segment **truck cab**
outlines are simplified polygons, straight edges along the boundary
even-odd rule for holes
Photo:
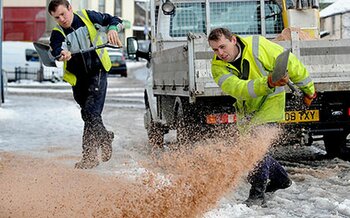
[[[282,31],[283,27],[282,10],[281,6],[274,1],[265,1],[264,7],[260,8],[260,1],[206,1],[172,1],[175,8],[173,14],[169,15],[162,13],[160,1],[155,1],[152,18],[155,22],[151,23],[157,28],[154,28],[152,34],[157,42],[163,46],[157,46],[155,50],[170,48],[173,45],[177,45],[176,41],[185,41],[189,32],[194,33],[202,33],[207,34],[212,29],[216,27],[225,27],[232,30],[239,35],[263,35],[269,38],[273,38]]]

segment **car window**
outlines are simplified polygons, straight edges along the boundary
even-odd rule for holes
[[[213,2],[210,3],[210,21],[211,19],[210,29],[218,27],[225,27],[237,34],[244,35],[261,34],[262,30],[260,18],[261,17],[260,0],[255,0],[241,1]],[[188,32],[197,33],[206,33],[205,10],[205,3],[193,3],[176,3],[176,14],[171,15],[170,28],[170,36],[175,37],[183,37],[187,36]],[[265,1],[265,30],[267,34],[273,34],[280,33],[283,28],[281,9],[275,1]]]
[[[210,4],[211,28],[221,27],[222,26],[226,27],[235,33],[241,35],[261,34],[261,25],[260,16],[261,18],[260,1],[239,1],[237,2],[228,2],[224,4],[221,1],[220,3],[214,2]],[[265,2],[265,26],[267,34],[274,34],[279,33],[283,30],[283,25],[281,11],[280,7],[274,2]]]
[[[187,36],[188,32],[198,33],[202,33],[205,32],[205,4],[203,3],[180,3],[176,4],[176,13],[173,15],[171,15],[170,32],[170,36],[175,37],[182,37]]]
[[[26,59],[26,61],[37,62],[39,62],[39,57],[37,51],[33,49],[25,49]]]

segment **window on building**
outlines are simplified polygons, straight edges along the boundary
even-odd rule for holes
[[[105,10],[106,0],[99,0],[98,7],[99,12],[105,12]]]

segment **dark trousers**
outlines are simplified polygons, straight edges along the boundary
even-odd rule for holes
[[[289,180],[287,172],[285,170],[274,158],[267,154],[249,174],[248,179],[248,180],[252,187],[258,190],[265,190],[268,181],[273,184],[279,186],[279,185],[284,183]]]
[[[81,109],[81,115],[84,122],[83,145],[83,149],[87,146],[86,139],[93,140],[95,143],[88,145],[91,146],[97,146],[106,137],[108,133],[103,123],[101,114],[104,106],[107,88],[107,73],[100,69],[96,74],[92,75],[87,75],[83,77],[77,79],[77,84],[73,88],[73,95],[76,102],[80,105]]]

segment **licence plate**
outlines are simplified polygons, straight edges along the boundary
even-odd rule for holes
[[[120,65],[119,63],[113,63],[112,66],[117,67],[121,66]]]
[[[319,121],[319,110],[306,110],[304,111],[286,111],[285,114],[285,122],[289,123],[306,122],[315,122]]]

